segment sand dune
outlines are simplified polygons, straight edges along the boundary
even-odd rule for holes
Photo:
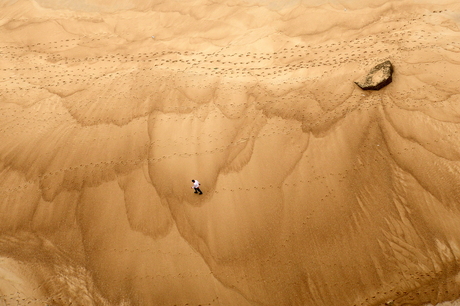
[[[446,305],[460,297],[460,132],[460,6],[453,1],[337,1],[228,1],[224,2],[186,1],[39,1],[20,0],[1,3],[0,20],[0,305],[351,305]],[[353,83],[375,65],[389,59],[394,65],[393,83],[378,91],[363,91]],[[191,178],[202,182],[203,196],[193,195]]]

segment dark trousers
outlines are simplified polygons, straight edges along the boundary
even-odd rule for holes
[[[195,193],[198,193],[198,191],[201,195],[202,193],[202,192],[199,187],[198,188],[194,188],[195,190],[194,194]]]

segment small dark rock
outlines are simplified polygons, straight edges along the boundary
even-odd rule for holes
[[[362,80],[355,82],[361,89],[366,90],[378,90],[384,87],[392,82],[393,66],[390,61],[386,61],[379,64],[372,68],[369,72]]]

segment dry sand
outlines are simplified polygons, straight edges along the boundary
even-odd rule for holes
[[[423,305],[455,300],[460,297],[460,8],[456,1],[222,1],[87,1],[2,1],[0,16],[0,305],[296,305],[319,306]],[[389,59],[395,67],[393,83],[379,91],[362,91],[353,83],[375,65]],[[193,195],[190,179],[200,179],[204,196]]]

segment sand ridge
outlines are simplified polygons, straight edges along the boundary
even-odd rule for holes
[[[355,0],[330,4],[298,2],[282,5],[257,2],[210,3],[195,1],[179,3],[118,3],[119,8],[99,2],[66,5],[22,0],[5,4],[0,13],[0,166],[0,211],[1,299],[4,303],[70,305],[246,305],[423,305],[458,299],[459,217],[458,205],[459,151],[458,146],[459,30],[458,5],[393,1],[377,1],[372,6]],[[353,83],[377,63],[390,59],[395,67],[393,83],[378,92],[363,92]],[[194,195],[190,188],[192,177],[202,182],[203,197]]]

